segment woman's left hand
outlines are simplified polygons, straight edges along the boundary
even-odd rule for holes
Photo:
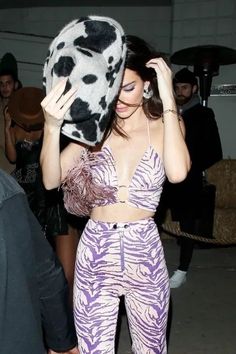
[[[172,71],[164,60],[163,58],[153,58],[146,63],[147,68],[153,68],[157,74],[157,78],[158,86],[160,97],[162,101],[165,101],[171,98],[171,100],[174,99],[174,95],[172,79]]]

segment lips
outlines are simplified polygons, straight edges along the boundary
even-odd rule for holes
[[[116,112],[117,112],[121,113],[126,111],[127,109],[127,107],[116,107]]]

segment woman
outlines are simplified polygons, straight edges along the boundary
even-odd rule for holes
[[[103,143],[92,152],[85,147],[73,142],[59,155],[59,136],[64,114],[72,104],[76,89],[72,89],[63,96],[66,80],[61,81],[48,95],[42,103],[45,114],[45,132],[41,158],[45,188],[56,188],[63,182],[67,207],[71,212],[83,214],[89,212],[90,218],[82,235],[77,251],[74,290],[74,313],[80,353],[114,353],[114,342],[119,302],[119,297],[124,294],[134,353],[166,353],[166,329],[169,299],[169,281],[161,243],[153,217],[158,204],[165,176],[173,183],[182,181],[186,176],[190,166],[189,156],[184,140],[184,126],[177,113],[172,86],[171,71],[163,59],[153,52],[143,40],[133,36],[126,36],[127,52],[126,66],[122,83],[112,122]]]
[[[44,97],[42,90],[35,88],[31,92],[27,88],[23,88],[13,94],[12,98],[9,102],[10,108],[10,113],[7,105],[4,110],[5,128],[5,153],[9,162],[16,165],[14,170],[12,173],[13,176],[25,191],[31,209],[37,218],[43,229],[45,224],[45,190],[42,182],[41,167],[40,169],[39,159],[41,150],[44,119],[42,113],[38,115],[36,121],[28,119],[27,123],[21,120],[21,114],[18,109],[21,99],[21,93],[23,92],[36,94],[38,101]],[[36,110],[40,111],[40,105]],[[34,106],[36,102],[36,99],[34,99]],[[12,117],[17,117],[13,121]]]

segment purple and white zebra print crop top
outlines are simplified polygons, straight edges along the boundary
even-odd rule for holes
[[[129,186],[119,186],[115,162],[110,147],[105,144],[100,152],[90,152],[86,149],[83,150],[77,166],[70,170],[62,186],[64,194],[64,200],[66,209],[71,213],[79,216],[84,215],[89,215],[92,209],[97,206],[104,206],[116,203],[124,203],[130,206],[154,212],[158,206],[165,178],[165,173],[163,164],[159,156],[150,143],[138,164],[130,182]],[[121,188],[127,188],[127,199],[122,201],[119,197],[119,192]]]

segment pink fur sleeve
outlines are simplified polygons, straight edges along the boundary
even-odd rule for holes
[[[101,166],[101,163],[107,163],[106,158],[102,152],[91,153],[86,149],[84,149],[79,160],[77,165],[69,171],[65,179],[62,184],[62,188],[63,190],[65,207],[69,213],[79,216],[85,216],[90,215],[91,211],[94,206],[100,206],[115,202],[115,196],[116,188],[102,184],[95,178],[93,172]]]

